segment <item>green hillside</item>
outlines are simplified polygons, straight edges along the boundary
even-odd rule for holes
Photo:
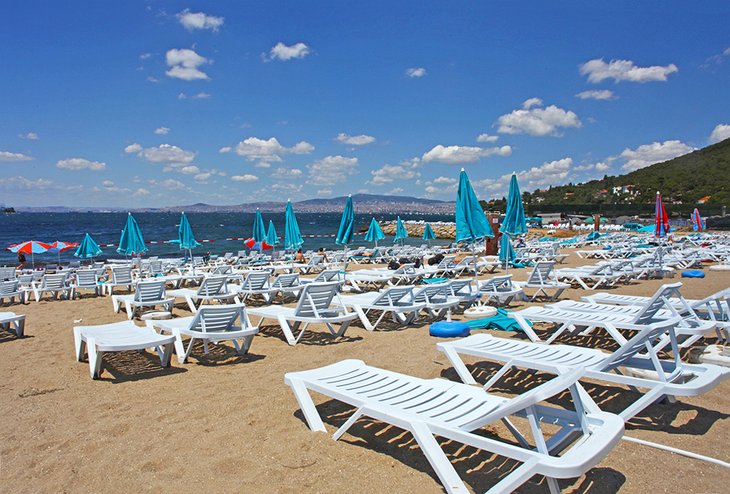
[[[524,203],[532,206],[561,204],[565,205],[578,204],[646,204],[654,202],[656,191],[660,191],[665,203],[693,204],[704,198],[708,204],[730,204],[730,138],[721,142],[665,162],[655,164],[624,175],[616,176],[606,176],[600,180],[594,180],[586,183],[552,187],[547,190],[524,194]]]

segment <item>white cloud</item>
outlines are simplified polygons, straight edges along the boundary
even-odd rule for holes
[[[201,183],[206,183],[213,174],[213,173],[208,171],[206,172],[200,173],[196,175],[193,177],[196,182]]]
[[[179,168],[180,173],[187,174],[196,174],[200,173],[200,171],[198,167],[194,165],[188,165]]]
[[[29,161],[35,159],[21,153],[16,153],[5,151],[0,151],[0,161],[12,162],[19,161]]]
[[[194,50],[188,49],[169,49],[166,54],[166,60],[167,64],[170,68],[166,73],[169,77],[182,79],[187,81],[198,80],[205,80],[209,79],[208,75],[199,69],[200,66],[210,63],[208,59],[198,54]]]
[[[404,190],[404,189],[400,187],[396,187],[385,193],[388,195],[394,195],[402,193]]]
[[[331,196],[333,191],[329,188],[322,188],[317,191],[317,194],[320,196]]]
[[[270,175],[272,178],[279,179],[296,179],[300,178],[303,174],[302,170],[297,168],[290,169],[279,167],[274,170]]]
[[[288,46],[281,42],[278,42],[270,51],[267,57],[264,53],[263,58],[267,61],[274,60],[287,61],[293,59],[300,59],[305,57],[311,53],[310,48],[304,43],[300,42],[290,46]]]
[[[408,68],[406,71],[406,75],[411,78],[419,78],[424,77],[427,73],[426,69],[422,67],[416,67],[412,68]]]
[[[452,185],[457,183],[457,180],[454,178],[442,176],[440,176],[431,181],[435,184],[444,185]]]
[[[196,13],[190,12],[190,9],[186,9],[176,15],[182,26],[189,30],[200,29],[209,29],[215,32],[224,24],[224,18],[222,17],[211,16],[201,12]]]
[[[156,78],[152,76],[147,76],[146,79],[146,81],[153,83],[158,83],[160,82],[159,79]]]
[[[358,146],[370,144],[376,141],[375,137],[363,134],[355,136],[351,136],[345,133],[339,133],[336,138],[339,142],[350,145],[354,145]]]
[[[170,129],[166,127],[160,127],[154,130],[154,132],[155,134],[160,135],[166,135],[169,133]]]
[[[332,185],[346,181],[348,176],[354,174],[358,164],[358,159],[345,157],[338,155],[333,156],[328,156],[309,165],[308,164],[309,174],[309,178],[308,183],[315,185]]]
[[[133,194],[134,197],[141,197],[146,196],[150,194],[150,191],[144,188],[138,188]]]
[[[194,100],[204,99],[208,99],[212,96],[208,93],[204,92],[200,92],[196,94],[190,97]]]
[[[183,189],[187,188],[184,183],[178,180],[172,179],[166,179],[162,181],[161,180],[160,184],[169,189],[176,190]]]
[[[224,146],[226,147],[222,147],[219,149],[219,153],[228,153],[232,151],[233,149],[233,148],[229,146]]]
[[[607,171],[610,167],[610,161],[606,161],[608,162],[600,162],[596,164],[595,165],[595,169],[600,172]]]
[[[18,136],[22,139],[29,140],[39,140],[39,136],[37,133],[33,132],[28,132],[25,134],[21,134]]]
[[[231,180],[238,182],[248,182],[246,183],[255,182],[259,180],[259,178],[255,175],[249,174],[246,174],[242,175],[235,175],[231,177]]]
[[[265,163],[282,161],[282,156],[289,154],[301,155],[310,153],[316,148],[304,140],[291,147],[282,146],[276,138],[272,137],[266,140],[255,137],[250,137],[236,144],[235,150],[237,154],[244,157],[249,161],[259,161]],[[224,147],[219,151],[224,153],[223,149],[229,149]]]
[[[100,171],[106,169],[106,164],[102,162],[92,161],[86,159],[78,158],[70,158],[68,159],[60,160],[56,163],[57,168],[76,171],[81,170],[87,169],[93,171]]]
[[[613,91],[609,90],[587,90],[576,94],[575,96],[580,99],[607,100],[617,99]]]
[[[664,66],[637,67],[632,60],[611,60],[608,64],[602,59],[593,59],[579,66],[580,75],[588,75],[588,82],[595,83],[599,83],[607,79],[613,79],[616,83],[624,81],[643,83],[654,81],[666,81],[668,75],[678,72],[678,68],[675,64],[671,64]]]
[[[498,130],[500,133],[515,134],[520,134],[524,133],[535,136],[543,136],[547,135],[558,136],[560,128],[579,127],[582,125],[578,117],[574,112],[565,110],[552,105],[545,108],[531,108],[533,106],[537,104],[543,104],[539,98],[532,98],[523,103],[523,107],[529,103],[530,108],[518,109],[499,117],[498,122],[499,126]]]
[[[387,164],[380,168],[371,171],[372,178],[368,183],[375,185],[381,185],[391,183],[395,181],[410,180],[420,177],[420,173],[415,170],[413,166],[401,165],[389,165]]]
[[[156,147],[144,148],[140,145],[135,143],[128,146],[124,149],[124,153],[131,154],[135,153],[141,158],[151,163],[191,163],[195,157],[196,153],[184,150],[176,146],[168,144],[162,144]]]
[[[719,142],[726,139],[730,138],[730,125],[726,124],[718,124],[714,129],[711,134],[708,141],[712,144]]]
[[[492,143],[497,141],[499,137],[499,136],[492,135],[485,133],[478,135],[476,139],[477,142],[483,142]]]
[[[436,161],[448,164],[463,164],[476,162],[480,159],[491,155],[508,156],[512,153],[512,147],[507,145],[500,147],[485,148],[470,146],[444,146],[439,144],[424,154],[422,158],[424,162]]]
[[[696,149],[677,140],[669,140],[671,141],[658,142],[642,145],[635,149],[631,149],[627,148],[620,154],[620,158],[627,160],[622,168],[627,171],[633,171],[686,154]]]
[[[527,99],[528,100],[523,101],[522,108],[527,110],[531,108],[536,106],[539,107],[543,106],[543,100],[539,98],[535,97]]]
[[[277,192],[290,193],[295,193],[301,191],[303,187],[301,184],[283,183],[276,183],[270,186],[273,191]]]
[[[114,186],[114,182],[110,180],[105,180],[101,182],[101,185],[105,187],[112,187]]]
[[[12,177],[0,177],[0,188],[11,190],[19,189],[26,190],[43,190],[56,187],[53,181],[41,178],[35,180],[20,176],[16,176]]]

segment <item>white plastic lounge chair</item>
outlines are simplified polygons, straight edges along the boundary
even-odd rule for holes
[[[480,280],[478,286],[481,296],[486,299],[484,303],[493,305],[502,306],[508,305],[516,298],[521,298],[523,294],[523,289],[513,283],[511,274],[507,274],[493,277],[487,280]]]
[[[326,269],[318,274],[315,278],[311,279],[307,279],[303,278],[299,280],[301,284],[316,283],[337,282],[341,284],[341,285],[345,283],[345,274],[342,270],[338,269]]]
[[[19,315],[12,312],[0,312],[0,328],[5,329],[9,331],[12,330],[18,338],[22,337],[24,334],[25,318],[27,317],[24,315]]]
[[[236,350],[240,354],[246,354],[249,350],[253,338],[258,332],[259,328],[252,326],[248,318],[244,305],[240,304],[233,305],[211,306],[201,307],[194,316],[180,318],[168,320],[148,321],[149,326],[173,335],[175,339],[175,349],[179,363],[184,363],[188,358],[195,340],[202,340],[204,345],[204,352],[208,354],[208,342],[232,341]],[[190,338],[187,349],[184,344],[183,335]]]
[[[463,279],[459,280],[450,280],[447,284],[447,291],[450,296],[458,299],[460,308],[465,310],[472,306],[482,295],[474,286],[471,279]]]
[[[126,295],[112,295],[112,301],[115,312],[119,312],[123,302],[129,319],[132,319],[138,311],[147,308],[154,308],[155,306],[162,305],[165,311],[172,312],[174,301],[174,297],[167,297],[165,291],[165,281],[143,281],[136,284],[134,293]]]
[[[380,292],[370,292],[352,295],[340,296],[334,302],[353,309],[358,316],[365,329],[373,331],[387,314],[391,315],[392,320],[399,325],[409,325],[417,316],[419,311],[425,307],[425,302],[416,303],[413,298],[413,286],[396,286],[387,288]],[[371,322],[368,315],[374,313],[380,313],[375,322]]]
[[[552,277],[555,261],[541,261],[536,263],[526,282],[520,284],[524,293],[524,288],[536,289],[534,293],[530,298],[530,301],[534,301],[540,294],[549,300],[557,300],[564,290],[570,287],[568,284],[559,282]],[[553,293],[549,293],[551,290]]]
[[[273,295],[279,290],[272,289],[270,281],[270,272],[267,270],[262,270],[258,271],[249,271],[239,287],[236,288],[242,302],[254,296],[261,296],[265,302],[269,303]]]
[[[489,489],[489,493],[505,493],[514,491],[535,475],[545,475],[552,494],[560,491],[556,478],[576,478],[600,462],[619,441],[623,433],[623,422],[615,415],[600,411],[577,382],[582,370],[566,373],[512,399],[485,392],[478,388],[441,379],[421,379],[368,366],[358,360],[345,360],[322,368],[285,374],[285,383],[291,387],[311,431],[327,432],[310,395],[313,391],[353,406],[357,409],[332,437],[337,441],[360,417],[369,417],[408,431],[412,434],[447,492],[452,493],[468,493],[467,488],[434,436],[513,460],[521,464]],[[570,391],[576,411],[538,404],[566,390]],[[482,435],[473,432],[501,420],[515,437],[505,440],[492,434]],[[512,416],[527,417],[534,446],[520,431]],[[547,439],[540,422],[556,426],[558,431]]]
[[[585,268],[565,268],[554,270],[555,278],[559,281],[564,281],[575,286],[578,286],[586,290],[592,290],[603,287],[615,285],[624,275],[614,273],[610,264],[603,265],[599,264]]]
[[[262,318],[257,323],[259,327],[264,319],[273,319],[277,320],[287,341],[291,345],[297,344],[310,324],[324,324],[333,335],[338,337],[343,336],[350,323],[358,317],[356,313],[347,311],[341,307],[333,307],[332,302],[335,297],[339,297],[338,293],[339,283],[313,283],[303,286],[296,308],[274,305],[248,309],[248,314]],[[295,337],[293,332],[298,330],[301,325],[300,333]],[[339,330],[334,329],[334,324],[340,324]],[[288,322],[292,322],[291,327]]]
[[[11,281],[16,279],[16,271],[15,267],[0,267],[0,282],[9,280]]]
[[[44,274],[38,286],[34,286],[33,289],[35,299],[38,303],[43,296],[47,292],[51,294],[55,301],[58,297],[72,299],[73,297],[74,291],[73,287],[68,284],[68,273],[61,273],[59,274]]]
[[[449,287],[449,282],[443,283],[427,285],[415,288],[413,292],[413,299],[415,303],[423,303],[425,309],[430,317],[434,319],[438,319],[455,307],[461,303],[460,297],[452,296]]]
[[[161,366],[169,367],[175,337],[160,335],[150,328],[137,326],[131,320],[95,326],[77,326],[73,328],[77,361],[82,361],[87,352],[91,379],[99,378],[102,372],[102,358],[104,353],[155,348],[160,358]]]
[[[27,298],[27,291],[23,290],[19,287],[19,281],[15,279],[8,281],[0,281],[0,304],[2,304],[6,298],[9,303],[14,303],[16,299],[21,303],[25,303]]]
[[[721,381],[730,377],[730,369],[708,364],[698,365],[685,363],[681,361],[674,330],[679,320],[676,318],[655,323],[645,327],[613,353],[609,354],[597,349],[563,345],[548,345],[496,337],[486,334],[476,334],[463,339],[437,344],[437,348],[446,354],[461,379],[467,384],[477,383],[461,359],[460,354],[506,363],[485,385],[487,389],[510,368],[519,367],[560,374],[581,368],[585,378],[649,390],[619,414],[624,420],[628,420],[653,403],[666,396],[695,396],[710,390]],[[673,360],[660,360],[655,348],[666,334],[670,335]]]
[[[86,269],[88,270],[80,270],[76,271],[75,276],[74,291],[75,293],[81,290],[92,290],[96,295],[100,295],[101,291],[101,287],[99,284],[99,278],[96,270]]]
[[[131,291],[134,284],[132,276],[132,266],[114,266],[111,268],[112,274],[112,279],[104,284],[104,288],[108,293],[109,295],[113,295],[113,289],[116,287],[126,287]]]
[[[227,283],[228,276],[225,275],[221,276],[210,276],[205,278],[197,290],[186,288],[176,289],[167,291],[167,297],[184,298],[186,301],[192,313],[198,312],[199,307],[207,301],[209,302],[213,301],[223,303],[229,303],[237,298],[237,294],[229,291]]]

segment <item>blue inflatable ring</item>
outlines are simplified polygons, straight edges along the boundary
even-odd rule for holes
[[[444,321],[436,322],[430,325],[429,329],[429,333],[431,336],[447,338],[460,337],[465,337],[470,335],[470,328],[465,322],[455,321],[450,322]]]
[[[682,272],[681,277],[686,278],[703,278],[705,277],[705,273],[703,271],[699,270],[686,270]]]

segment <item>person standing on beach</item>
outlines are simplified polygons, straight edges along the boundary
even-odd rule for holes
[[[26,258],[23,252],[18,252],[17,256],[19,264],[16,269],[21,270],[24,268],[26,262]]]

